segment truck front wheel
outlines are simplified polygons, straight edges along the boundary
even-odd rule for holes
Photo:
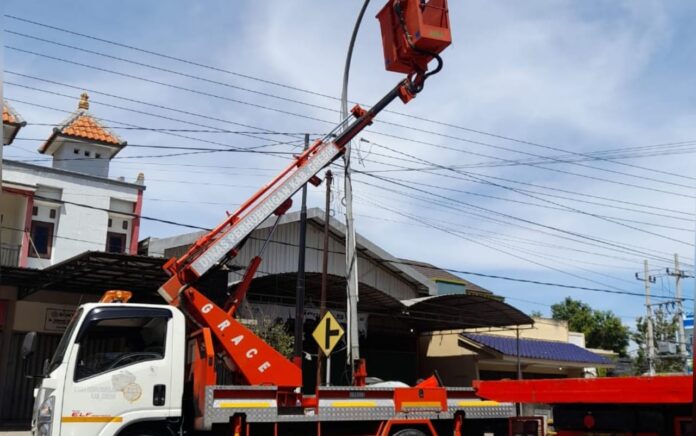
[[[394,435],[391,436],[426,436],[426,434],[422,431],[417,429],[407,428],[406,429],[402,429],[392,434]]]
[[[177,434],[170,429],[166,422],[162,421],[160,422],[138,423],[130,426],[119,433],[119,436],[173,436]]]

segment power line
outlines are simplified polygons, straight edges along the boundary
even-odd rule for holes
[[[288,102],[296,103],[302,105],[334,112],[338,111],[331,108],[281,96],[247,88],[232,84],[215,80],[162,67],[104,53],[46,39],[10,30],[4,32],[11,34],[71,49],[95,55],[136,65],[179,76],[201,81],[263,96]]]
[[[600,177],[563,170],[536,165],[526,164],[529,166],[547,171],[579,177],[638,189],[666,194],[688,198],[693,198],[693,196],[677,192],[660,189],[613,180]],[[494,156],[448,146],[406,137],[369,130],[369,133],[377,134],[395,139],[452,151],[504,161],[509,161],[509,159]],[[647,177],[641,177],[646,180],[651,180]]]
[[[675,195],[685,196],[684,195],[670,191],[668,191],[636,185],[585,175],[550,168],[540,167],[540,168],[572,175],[609,182],[641,189],[645,189]],[[434,146],[441,148],[451,149],[471,154],[481,154],[461,150],[454,148],[411,139],[374,131],[371,133],[376,133],[382,135],[413,142],[421,143]],[[189,122],[185,120],[179,120],[163,116],[135,110],[131,108],[124,108],[119,106],[102,103],[107,106],[114,107],[122,110],[140,112],[151,116],[155,116],[180,122],[207,127],[211,127],[209,126]],[[43,90],[39,88],[30,87],[25,85],[15,84],[10,82],[10,84],[57,95],[72,99],[74,97],[52,91]],[[49,82],[74,88],[78,88],[53,81],[47,81]],[[44,79],[32,77],[27,75],[19,74],[25,77],[30,77],[35,79],[44,81]],[[125,98],[123,99],[134,101],[143,104],[148,104],[144,102],[131,99]],[[121,97],[110,94],[111,97],[121,98]],[[102,94],[105,94],[98,91],[91,90],[94,92]],[[506,159],[493,157],[492,158],[506,160]],[[329,121],[320,120],[320,121],[329,122]],[[150,79],[142,79],[146,81]],[[484,155],[482,156],[491,157]]]
[[[93,102],[109,107],[133,113],[137,113],[176,122],[214,129],[216,127],[180,119],[163,115],[131,108],[116,105],[104,102],[99,102],[93,100]],[[5,84],[16,86],[35,91],[67,98],[73,100],[73,96],[57,92],[6,81]],[[243,133],[234,133],[236,134],[262,140],[271,141],[266,146],[271,145],[278,140],[267,140],[251,134]],[[253,128],[270,133],[273,131],[266,129],[251,126],[229,121],[224,121],[229,123]],[[158,107],[179,112],[187,113],[189,115],[194,115],[192,112],[177,110],[157,105],[151,105]],[[156,132],[175,136],[187,137],[173,133],[170,131],[158,131]],[[123,124],[128,127],[147,129],[145,127],[116,122],[119,124]],[[127,100],[131,100],[141,104],[149,104],[144,102],[133,99],[122,98]],[[72,113],[72,112],[54,108],[49,109]],[[19,101],[25,104],[33,105],[41,107],[40,105]],[[286,135],[285,136],[289,136],[299,140],[295,135]],[[224,133],[230,133],[233,131],[227,131]],[[66,85],[68,88],[73,86]],[[106,120],[110,122],[116,121]]]
[[[507,255],[526,262],[545,268],[582,280],[619,290],[619,288],[564,270],[539,262],[530,259],[509,251],[499,248],[464,235],[456,231],[430,223],[426,219],[404,212],[400,212],[380,204],[380,207],[398,215],[403,216],[420,223],[443,232],[470,242],[487,248]]]
[[[496,241],[500,240],[506,242],[567,251],[584,254],[608,258],[608,259],[621,260],[634,265],[639,257],[627,258],[608,255],[604,253],[598,253],[570,247],[566,245],[559,245],[521,237],[508,235],[502,235],[498,232],[477,228],[457,223],[448,222],[443,220],[431,219],[431,221],[440,222],[453,228],[465,228],[473,230],[481,233],[468,233],[472,236]],[[633,270],[633,266],[618,265],[585,261],[575,258],[572,261],[605,268]],[[390,220],[402,224],[416,226],[424,228],[431,228],[427,226],[412,222],[406,222]],[[383,221],[391,221],[383,217],[377,218],[362,214],[360,216],[366,218],[371,218]],[[372,204],[366,197],[358,196],[360,198]],[[405,203],[401,202],[398,204],[402,205]]]
[[[308,94],[339,101],[337,97],[245,74],[153,51],[93,36],[11,15],[4,15],[14,20],[66,33],[155,56],[215,71],[233,75],[239,77]],[[524,144],[558,151],[579,156],[586,156],[586,154],[567,150],[558,147],[554,147],[512,137],[469,128],[453,124],[389,110],[387,112],[405,117],[443,126]],[[143,63],[113,56],[98,52],[29,35],[11,31],[9,32],[16,35],[91,53],[145,66],[176,74],[184,74],[176,71],[169,70]],[[611,159],[601,159],[610,163],[617,164],[696,181],[696,178],[652,168],[647,168],[615,161]],[[257,93],[278,99],[276,95],[234,86],[224,82],[213,81],[193,75],[185,75],[189,77],[204,80],[225,86],[231,86],[249,92]],[[333,109],[291,99],[285,99],[293,102],[307,105],[326,110],[334,111]]]
[[[296,117],[326,123],[333,125],[334,122],[316,117],[285,110],[219,95],[144,77],[86,64],[58,57],[6,45],[8,49],[86,68],[108,73],[193,93],[209,97],[215,98]],[[527,152],[502,146],[491,144],[418,128],[413,126],[408,126],[381,120],[382,124],[393,126],[474,144],[551,160],[550,157]],[[639,189],[647,190],[685,197],[690,197],[680,193],[621,182],[603,178],[527,163],[526,165],[545,170],[555,172],[628,186]],[[368,132],[394,138],[451,150],[467,154],[471,154],[504,161],[510,160],[497,157],[423,141],[419,141],[369,129]],[[592,169],[656,182],[691,189],[692,186],[665,181],[642,175],[638,175],[577,163],[570,162],[571,164]]]
[[[239,152],[245,152],[259,154],[276,155],[274,156],[288,158],[285,155],[290,153],[271,151],[254,150],[261,146],[251,147],[246,149],[233,146],[223,143],[189,136],[171,132],[158,132],[164,134],[174,136],[201,142],[224,146]],[[69,111],[38,104],[15,99],[6,99],[9,101],[57,111],[67,113],[71,113]],[[130,144],[128,146],[135,147],[164,148],[165,146]],[[127,123],[116,121],[109,121],[130,126],[137,126]],[[263,146],[277,145],[279,141],[275,141],[272,143],[264,144]]]
[[[188,92],[199,95],[218,99],[248,106],[302,118],[315,121],[332,124],[337,124],[334,122],[307,115],[300,114],[293,112],[280,109],[220,95],[173,84],[110,69],[82,63],[58,57],[6,45],[5,48],[11,50],[69,64],[124,77],[129,79],[133,79],[170,88]]]
[[[542,201],[558,206],[562,209],[566,209],[573,212],[583,214],[634,230],[649,234],[675,242],[690,245],[679,239],[674,238],[654,232],[643,229],[617,221],[616,219],[596,214],[571,207],[524,192],[508,186],[491,182],[487,182],[493,186],[512,191]],[[476,177],[468,173],[422,159],[416,157],[408,153],[401,151],[379,144],[375,144],[396,153],[420,160],[425,163],[436,166],[441,169],[452,171],[459,174],[464,174],[475,179]],[[691,231],[691,229],[686,229],[686,231]],[[534,203],[525,203],[529,205]],[[539,205],[536,206],[544,207]]]
[[[564,163],[602,160],[599,156],[604,155],[611,156],[611,161],[648,157],[678,155],[679,154],[688,154],[696,152],[696,141],[690,141],[681,146],[668,148],[661,150],[656,150],[637,151],[632,153],[627,151],[622,153],[616,149],[602,150],[584,153],[584,157],[573,158],[566,155],[557,155],[552,158],[560,161]],[[457,166],[460,168],[490,168],[525,165],[529,163],[534,164],[540,164],[549,163],[549,159],[538,159],[529,158],[525,159],[512,160],[511,162],[488,161]]]
[[[63,94],[58,93],[54,93],[54,94],[69,98],[72,98],[72,96],[68,96]],[[42,90],[35,88],[30,87],[28,88],[38,90],[44,92],[48,92],[53,93],[53,92]],[[128,108],[124,108],[116,106],[117,108],[125,110],[131,110]],[[157,116],[158,115],[150,114],[151,115]],[[176,120],[179,121],[184,121],[182,120]],[[385,147],[385,146],[380,145],[380,146]],[[391,149],[389,149],[393,151],[395,150]],[[17,85],[20,86],[24,86],[22,85]],[[155,157],[159,157],[157,156],[152,156]],[[414,156],[408,155],[412,157]],[[56,108],[51,108],[54,109]],[[486,182],[489,183],[491,182]]]
[[[219,68],[164,54],[109,40],[77,32],[67,29],[45,24],[19,17],[5,14],[5,17],[14,20],[36,25],[41,27],[48,28],[66,33],[109,44],[151,55],[183,63],[216,71],[259,82],[281,87],[292,90],[332,99],[338,100],[338,98],[331,96],[284,84],[248,75],[225,69]]]
[[[222,129],[191,129],[169,128],[128,127],[122,126],[109,126],[105,126],[110,129],[137,131],[168,132],[204,133],[244,134],[255,135],[281,135],[285,136],[294,135],[304,135],[305,133],[297,132],[270,132],[248,131],[234,131]],[[27,122],[26,126],[39,126],[58,127],[62,125],[58,123],[41,123]],[[326,133],[307,133],[311,136],[324,136]],[[9,82],[9,84],[25,87],[25,86]]]
[[[405,193],[387,188],[384,188],[385,191],[392,192],[412,199],[416,199],[435,206],[435,207],[448,209],[476,217],[488,221],[499,224],[503,224],[507,227],[514,227],[567,241],[614,252],[635,256],[632,258],[628,258],[610,254],[583,250],[578,248],[572,248],[567,245],[558,245],[551,243],[542,243],[536,240],[533,241],[525,238],[517,238],[529,243],[533,242],[537,245],[549,248],[554,248],[569,251],[598,256],[610,259],[619,260],[634,264],[641,258],[642,254],[635,254],[631,248],[621,248],[623,249],[612,248],[599,244],[554,233],[549,232],[539,229],[527,227],[514,222],[505,221],[461,209],[453,205],[438,203],[437,201],[419,197],[410,193]],[[655,260],[668,262],[662,258],[656,257]],[[400,200],[399,205],[404,203]],[[632,267],[627,269],[633,270]]]
[[[508,198],[462,190],[454,188],[450,188],[439,185],[435,185],[396,178],[384,178],[386,179],[406,183],[410,183],[411,185],[428,187],[447,191],[461,193],[467,195],[476,196],[520,204],[533,206],[547,209],[578,213],[584,215],[589,215],[600,218],[610,220],[615,220],[628,222],[667,229],[693,233],[693,229],[673,226],[623,218],[596,214],[582,211],[566,207],[551,206]]]
[[[629,295],[643,297],[643,294],[626,291],[584,287],[557,283],[546,282],[495,275],[459,270],[448,268],[440,268],[446,271],[461,274],[526,283],[548,286],[607,293]],[[48,200],[65,204],[97,210],[103,211],[109,213],[117,213],[143,219],[199,230],[210,230],[209,228],[168,220],[118,211],[64,200],[58,200],[35,196],[36,199]],[[400,260],[382,260],[382,262],[389,263],[395,263],[412,266],[418,266],[411,262]],[[307,249],[322,250],[322,248],[307,246]],[[297,244],[287,243],[283,242],[283,245],[297,246]],[[657,295],[656,298],[666,298]],[[92,241],[84,241],[86,242],[95,243]],[[690,298],[683,298],[686,300]]]
[[[648,251],[644,251],[649,249],[638,247],[638,249],[632,248],[627,248],[623,245],[607,240],[600,239],[600,238],[566,230],[517,217],[478,206],[458,200],[446,197],[416,188],[410,188],[450,202],[452,202],[495,215],[510,219],[513,221],[520,221],[531,225],[535,227],[552,230],[562,234],[580,238],[580,240],[569,238],[574,242],[578,242],[589,245],[598,246],[607,249],[608,246],[625,254],[633,254],[637,253],[645,257],[664,262],[671,262],[665,258],[657,256]],[[413,195],[390,189],[383,186],[360,180],[359,182],[376,188],[393,192],[403,195],[409,198],[413,198]],[[508,222],[496,220],[487,216],[468,211],[466,213],[489,220],[500,222],[507,225],[519,225]],[[550,235],[564,239],[569,239],[565,236],[552,233]],[[541,231],[538,229],[529,229],[523,226],[526,230]],[[594,242],[594,244],[586,242],[588,241]],[[395,181],[390,183],[398,184]],[[548,234],[547,232],[541,232]],[[409,188],[409,186],[404,187]]]
[[[479,177],[502,181],[558,192],[590,198],[603,200],[623,204],[647,208],[654,208],[654,206],[613,198],[578,192],[560,188],[547,186],[501,177],[488,175],[469,171],[466,173]],[[372,170],[363,172],[373,174],[380,173],[402,171],[415,171],[440,176],[470,181],[476,183],[490,184],[488,182],[484,182],[453,176],[446,176],[437,172],[433,171],[432,166],[427,168],[415,168],[401,167],[401,169],[391,170]],[[690,218],[693,213],[669,208],[662,207],[663,210],[685,215],[685,220],[690,221],[694,220]],[[526,191],[543,195],[552,196],[552,194],[542,193],[535,191]],[[587,202],[582,200],[575,199],[569,199],[574,201]],[[607,206],[611,207],[610,205],[600,204]],[[593,205],[598,203],[589,203]],[[559,197],[568,199],[567,197]]]
[[[627,291],[618,291],[606,289],[585,287],[556,283],[526,279],[497,275],[481,273],[450,268],[438,267],[438,268],[449,272],[466,275],[496,279],[533,284],[544,286],[551,286],[563,288],[608,293],[635,296],[644,298],[644,294]],[[383,262],[396,263],[413,266],[418,266],[418,264],[411,262],[401,260],[397,261],[386,260]],[[654,296],[656,298],[668,298],[670,297]],[[693,300],[693,298],[683,298],[689,300]]]

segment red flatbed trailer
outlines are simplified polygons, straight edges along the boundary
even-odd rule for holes
[[[478,381],[474,383],[477,395],[483,399],[528,404],[547,404],[553,406],[553,426],[558,436],[600,435],[683,436],[695,434],[691,415],[693,396],[692,376],[686,375],[669,376],[597,378],[588,379],[509,380],[493,381]],[[522,425],[518,431],[511,424],[510,435],[537,435],[541,433],[525,432]]]

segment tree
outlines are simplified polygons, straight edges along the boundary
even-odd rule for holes
[[[270,345],[281,354],[288,358],[292,357],[294,350],[294,336],[287,331],[285,323],[281,320],[272,320],[266,317],[260,317],[255,325],[250,326],[251,330],[265,342]]]
[[[655,369],[656,373],[667,373],[682,372],[684,367],[685,362],[683,356],[678,354],[677,334],[679,321],[677,316],[671,316],[660,310],[656,310],[653,317],[654,345],[656,358],[655,361]],[[631,338],[638,346],[637,356],[633,363],[633,369],[635,374],[643,374],[648,372],[649,368],[647,356],[648,355],[647,346],[648,341],[647,330],[647,320],[640,316],[636,321],[636,331],[632,333]],[[672,344],[675,352],[660,353],[658,345],[660,342]]]
[[[543,318],[544,316],[544,315],[541,311],[535,310],[529,314],[530,317],[535,318]]]
[[[626,349],[629,343],[630,333],[629,328],[622,324],[620,318],[610,311],[602,311],[593,309],[587,303],[567,297],[562,302],[551,305],[552,319],[567,321],[569,330],[584,333],[587,347],[611,350],[617,353],[622,357],[626,355]]]

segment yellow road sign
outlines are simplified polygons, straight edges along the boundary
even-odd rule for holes
[[[328,310],[315,329],[312,335],[319,346],[326,356],[329,356],[333,349],[340,340],[344,334],[344,331],[340,325]]]

